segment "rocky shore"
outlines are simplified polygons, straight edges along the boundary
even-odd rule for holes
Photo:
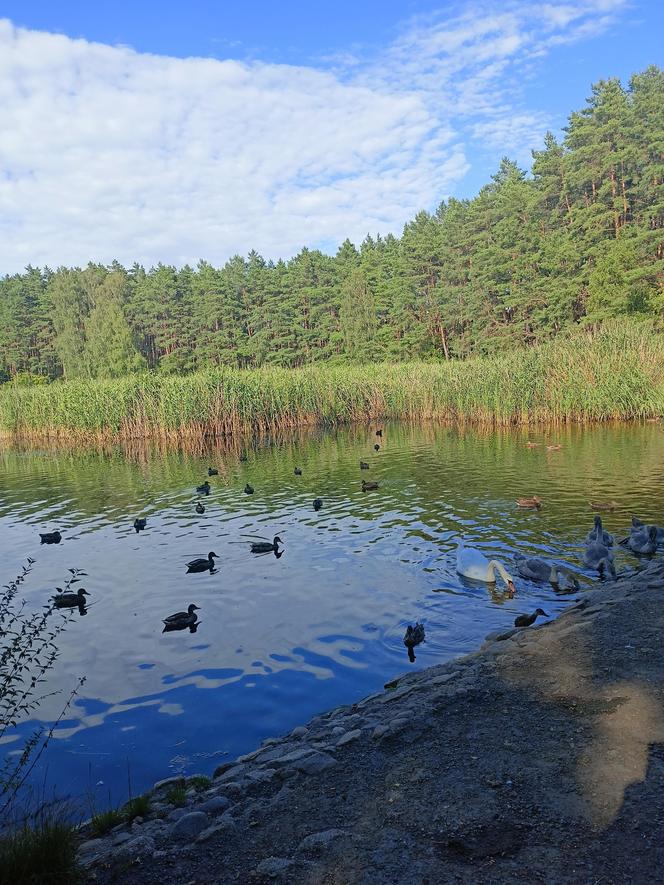
[[[655,560],[634,576],[580,595],[556,621],[490,637],[477,653],[394,680],[384,691],[317,717],[284,738],[266,740],[259,749],[217,769],[212,781],[169,779],[154,785],[149,814],[94,840],[83,828],[79,857],[93,881],[104,883],[291,883],[432,885],[444,882],[649,883],[664,880],[664,564]]]

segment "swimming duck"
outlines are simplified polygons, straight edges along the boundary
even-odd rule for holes
[[[513,579],[502,564],[496,560],[489,560],[480,550],[465,547],[462,540],[458,546],[456,554],[456,572],[470,579],[492,584],[496,582],[496,572],[498,572],[507,585],[510,598],[514,595],[516,591]]]
[[[209,570],[211,571],[214,567],[214,558],[218,558],[218,553],[210,552],[207,558],[197,558],[187,563],[187,572],[201,572]]]
[[[323,506],[323,502],[321,498],[315,498],[313,502],[313,507],[315,511],[319,511]]]
[[[425,641],[425,631],[422,623],[416,622],[415,626],[408,625],[403,640],[404,645],[408,648],[412,648],[420,644]]]
[[[294,475],[301,476],[302,474],[302,469],[298,467],[295,467],[294,471]]]
[[[83,588],[79,588],[77,592],[62,592],[51,598],[56,608],[73,607],[84,607],[86,604],[85,596],[91,595]]]
[[[362,491],[365,492],[370,490],[374,490],[379,488],[379,483],[376,481],[366,481],[362,480]]]
[[[279,552],[279,544],[283,543],[279,536],[275,536],[272,542],[265,541],[251,542],[251,553],[263,553],[274,552],[275,554]]]
[[[239,460],[240,462],[244,462],[248,461],[248,457],[246,453],[242,453],[241,455],[240,453]]]
[[[251,485],[247,483],[244,489],[244,493],[248,495],[254,494],[254,489]]]
[[[515,503],[520,507],[524,508],[537,509],[541,509],[541,501],[538,496],[534,496],[530,498],[520,498],[516,499]]]
[[[383,436],[383,432],[382,429],[377,429],[375,433],[375,434],[377,437],[381,437]]]
[[[200,494],[209,495],[211,487],[209,482],[205,481],[204,483],[196,487],[196,491]]]
[[[594,510],[601,511],[613,511],[619,508],[620,505],[616,502],[612,500],[610,501],[592,501],[592,499],[589,503],[590,507]]]
[[[369,464],[360,460],[360,469],[362,470],[366,470],[370,469],[370,468]]]
[[[208,467],[208,475],[209,477],[218,475],[219,472],[217,468],[212,467]]]
[[[548,582],[566,589],[569,581],[573,589],[578,590],[580,585],[575,575],[568,569],[552,565],[544,559],[533,557],[527,557],[521,554],[516,554],[514,558],[517,570],[522,577],[535,581]]]
[[[182,611],[174,613],[163,620],[165,626],[163,633],[168,630],[181,629],[194,625],[198,618],[196,611],[201,609],[195,604],[190,604],[186,612]]]
[[[548,451],[556,451],[562,449],[562,445],[560,444],[550,444],[552,445],[547,445],[546,447]]]
[[[655,553],[658,545],[657,534],[657,526],[653,525],[646,526],[646,532],[633,532],[627,540],[627,545],[633,553],[641,555],[651,555]]]
[[[203,504],[199,501],[196,505],[195,509],[198,514],[202,514],[205,513],[205,508]]]
[[[590,544],[594,541],[598,541],[606,547],[612,546],[614,542],[613,536],[604,530],[603,528],[601,516],[596,515],[594,519],[594,527],[588,534],[586,537],[586,544]]]
[[[146,518],[135,518],[133,526],[136,532],[137,533],[146,528],[146,522],[147,522]]]
[[[377,442],[374,446],[375,451],[379,451],[380,447],[380,446]]]
[[[41,544],[59,544],[62,538],[60,531],[58,530],[52,532],[40,533]]]
[[[602,578],[609,573],[615,580],[616,576],[616,570],[613,561],[613,554],[608,547],[603,544],[599,541],[591,541],[587,546],[584,552],[582,562],[587,568],[596,569]]]
[[[527,627],[532,625],[536,620],[538,616],[548,617],[547,613],[540,608],[538,608],[531,614],[527,615],[523,614],[516,617],[514,623],[515,627]]]
[[[542,444],[535,442],[530,441],[526,442],[526,448],[533,448],[538,447]]]

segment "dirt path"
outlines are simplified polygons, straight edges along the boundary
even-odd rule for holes
[[[488,643],[476,654],[402,678],[393,689],[320,717],[220,774],[204,796],[192,796],[189,807],[175,810],[163,802],[163,787],[155,793],[157,816],[114,838],[88,844],[83,853],[97,882],[148,883],[344,883],[418,885],[445,883],[662,883],[664,875],[664,565],[654,562],[634,580],[600,587],[550,625],[517,631],[509,638]]]

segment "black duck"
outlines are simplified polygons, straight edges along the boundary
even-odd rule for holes
[[[77,592],[62,592],[52,597],[53,605],[58,608],[84,607],[86,604],[85,596],[91,595],[83,588],[79,588]]]
[[[375,451],[379,451],[380,450],[380,446],[377,442],[375,445],[374,443],[374,449]]]
[[[294,471],[294,475],[301,476],[302,474],[302,469],[298,467],[295,467]]]
[[[200,608],[194,604],[189,604],[187,612],[182,611],[174,613],[163,620],[165,626],[163,631],[181,629],[193,626],[196,622],[198,618],[196,612]]]
[[[383,432],[382,429],[377,429],[375,433],[375,434],[377,437],[381,437],[383,436]]]
[[[58,530],[52,532],[40,533],[41,544],[59,544],[62,538],[60,531]]]
[[[187,563],[187,572],[201,572],[209,570],[212,571],[214,567],[214,557],[218,558],[218,553],[210,552],[207,558],[197,558]]]
[[[198,514],[202,514],[205,513],[205,507],[199,500],[196,505],[195,509]]]
[[[255,554],[274,552],[275,554],[279,552],[279,546],[282,542],[279,536],[275,536],[272,542],[266,541],[262,541],[252,542],[250,548],[252,553],[257,553]]]
[[[361,461],[360,462],[360,469],[362,470],[366,470],[370,469],[370,465],[368,463]]]
[[[146,518],[135,518],[133,526],[137,534],[138,533],[146,528],[146,524],[147,522]]]
[[[374,490],[379,488],[379,483],[376,481],[366,481],[362,480],[362,491],[365,492],[370,490]]]
[[[207,472],[209,477],[218,475],[219,473],[218,469],[213,467],[208,467],[208,471]]]
[[[541,608],[537,608],[533,613],[528,615],[524,614],[520,615],[515,618],[514,625],[517,627],[527,627],[532,625],[536,620],[538,616],[549,617]]]
[[[211,487],[209,482],[205,481],[204,483],[196,487],[196,490],[199,494],[208,495],[210,494]]]
[[[323,502],[321,498],[315,498],[313,502],[313,508],[315,511],[319,511],[323,506]]]
[[[247,483],[244,489],[244,493],[248,495],[254,494],[254,489],[251,485]]]

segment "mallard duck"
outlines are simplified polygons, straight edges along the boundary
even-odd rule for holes
[[[319,511],[323,506],[323,502],[321,498],[317,497],[319,498],[314,499],[313,503],[313,507],[315,511]]]
[[[254,489],[251,485],[247,483],[244,489],[244,493],[248,495],[254,494]]]
[[[547,613],[540,608],[538,608],[530,615],[523,614],[516,617],[514,623],[515,627],[529,627],[535,622],[538,616],[548,617]]]
[[[214,559],[219,557],[217,553],[210,552],[207,558],[197,558],[187,563],[187,572],[201,572],[209,570],[211,571],[214,567]]]
[[[641,555],[651,555],[655,553],[658,545],[657,532],[657,526],[653,525],[648,525],[645,532],[633,532],[627,540],[627,546],[633,553]]]
[[[375,434],[377,437],[381,437],[383,436],[383,432],[382,429],[377,429],[375,433]]]
[[[408,648],[413,648],[425,641],[425,631],[422,623],[416,622],[415,626],[408,625],[403,640],[404,645]]]
[[[252,553],[266,553],[270,552],[279,553],[279,545],[283,543],[279,536],[275,536],[272,542],[266,541],[262,541],[252,542],[250,548]]]
[[[187,612],[181,611],[175,613],[162,620],[165,626],[163,633],[168,630],[181,629],[194,625],[198,618],[196,611],[201,609],[195,604],[189,604]]]
[[[205,513],[205,507],[199,500],[196,505],[195,509],[198,514],[202,514]]]
[[[135,518],[133,526],[136,532],[137,533],[146,528],[146,522],[147,522],[146,518]]]
[[[529,448],[533,448],[538,447],[542,444],[536,442],[528,441],[526,443],[526,447]]]
[[[501,576],[508,588],[509,595],[513,596],[516,591],[513,579],[502,564],[496,560],[490,560],[479,550],[465,547],[464,543],[460,540],[456,554],[456,571],[465,577],[474,580],[492,584],[496,582],[496,571]]]
[[[375,451],[379,451],[380,450],[380,446],[377,442],[375,445],[374,443],[374,449]]]
[[[246,453],[242,453],[241,455],[240,453],[239,460],[241,462],[246,462],[248,461],[248,457]]]
[[[213,467],[208,467],[208,475],[209,477],[218,475],[219,473],[218,469]]]
[[[360,469],[362,470],[366,470],[370,469],[370,465],[367,463],[360,460]]]
[[[86,603],[85,597],[90,595],[84,588],[80,588],[75,592],[61,592],[51,598],[56,608],[73,607],[84,607]]]
[[[535,581],[547,582],[566,589],[569,581],[572,588],[576,590],[580,588],[578,580],[571,570],[552,565],[544,559],[533,557],[527,557],[521,554],[515,554],[515,561],[517,570],[522,577]]]
[[[302,474],[302,469],[298,467],[295,467],[294,470],[294,475],[301,476]]]
[[[536,509],[540,509],[542,505],[540,498],[536,496],[529,498],[517,498],[515,502],[519,507],[525,508]]]
[[[209,495],[211,487],[209,482],[205,481],[204,483],[196,487],[196,491],[200,494]]]
[[[602,578],[609,573],[615,580],[616,576],[616,570],[613,561],[613,554],[608,547],[599,541],[591,541],[587,546],[584,552],[582,562],[588,568],[597,570]]]
[[[594,528],[586,535],[586,544],[589,544],[595,541],[598,541],[606,547],[613,546],[614,540],[613,536],[604,530],[603,527],[601,516],[596,515],[594,519]]]
[[[619,508],[621,506],[615,501],[592,501],[592,499],[589,503],[591,509],[598,511],[613,511]]]
[[[562,449],[562,445],[560,444],[550,444],[546,446],[546,447],[548,451],[556,451]]]
[[[53,531],[55,532],[40,533],[41,544],[59,544],[62,538],[62,536],[59,530]]]
[[[379,488],[379,483],[376,481],[366,481],[362,480],[362,491],[365,492],[371,490],[375,490]]]

